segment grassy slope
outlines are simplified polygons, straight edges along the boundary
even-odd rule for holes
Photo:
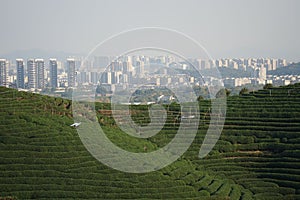
[[[82,144],[75,130],[69,126],[72,122],[70,101],[66,100],[19,92],[0,87],[0,196],[14,196],[20,199],[33,198],[43,199],[66,198],[132,199],[137,198],[151,199],[155,198],[172,199],[179,198],[203,199],[210,197],[217,199],[280,199],[285,198],[296,199],[300,197],[300,164],[299,159],[300,145],[300,97],[297,91],[298,85],[294,89],[282,88],[275,89],[271,92],[263,90],[243,97],[232,97],[228,99],[228,112],[225,128],[217,145],[208,157],[204,159],[198,159],[197,154],[206,130],[209,116],[204,118],[204,114],[208,109],[208,102],[201,102],[201,108],[204,120],[199,129],[199,133],[189,150],[183,157],[171,165],[159,171],[145,174],[133,174],[123,173],[109,168],[99,162],[88,153]],[[101,112],[98,116],[109,138],[120,146],[128,150],[138,152],[146,145],[149,151],[154,150],[166,144],[174,135],[173,131],[167,130],[148,140],[134,139],[121,133],[114,125],[110,115]],[[99,104],[100,109],[107,109],[107,105]]]

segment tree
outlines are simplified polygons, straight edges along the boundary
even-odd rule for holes
[[[226,88],[225,90],[227,98],[229,95],[230,97],[231,91]]]
[[[249,93],[249,90],[248,89],[244,87],[244,89],[243,87],[239,93],[239,95],[243,95]]]
[[[225,88],[226,89],[222,89],[217,92],[216,97],[217,98],[228,97],[230,95],[231,91]]]
[[[102,87],[104,86],[98,85],[97,84],[96,93],[102,95],[100,96],[104,96],[108,93],[106,89],[107,88]]]
[[[269,89],[273,88],[273,85],[269,83],[268,83],[264,85],[263,89]]]
[[[203,100],[205,99],[201,96],[198,96],[197,99],[198,103],[199,102],[202,100]]]

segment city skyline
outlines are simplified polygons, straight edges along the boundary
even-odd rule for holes
[[[206,60],[198,58],[192,58],[185,60],[168,55],[160,56],[132,55],[118,57],[96,56],[91,60],[85,60],[82,58],[68,58],[61,60],[55,58],[45,59],[38,57],[24,59],[18,58],[14,60],[0,59],[0,72],[1,86],[10,87],[38,92],[49,91],[55,92],[55,88],[60,94],[62,89],[75,88],[89,85],[105,87],[107,91],[123,90],[139,83],[154,85],[158,87],[182,84],[191,84],[197,86],[213,86],[216,82],[221,81],[226,88],[233,88],[245,85],[253,86],[258,85],[262,86],[268,83],[276,85],[287,85],[300,82],[300,76],[295,74],[277,75],[276,69],[281,69],[293,64],[285,59],[263,58],[230,58],[210,60]],[[194,71],[200,71],[200,78]],[[272,75],[267,74],[271,72]],[[217,71],[213,70],[217,68]]]
[[[0,37],[0,58],[12,53],[17,53],[16,57],[22,57],[21,53],[38,49],[49,52],[64,52],[85,55],[100,42],[117,33],[139,27],[159,27],[173,29],[189,35],[205,47],[213,58],[240,57],[264,57],[283,58],[295,62],[299,60],[300,44],[299,36],[300,32],[299,24],[300,14],[297,10],[300,6],[300,2],[295,0],[281,1],[240,1],[232,0],[224,2],[220,1],[159,1],[143,2],[142,7],[138,1],[96,1],[92,0],[86,1],[46,1],[42,2],[34,0],[25,1],[5,0],[0,4],[3,10],[0,14],[0,22],[5,28]],[[34,8],[43,12],[23,12]]]

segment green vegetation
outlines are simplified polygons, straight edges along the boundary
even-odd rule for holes
[[[226,89],[222,89],[216,94],[216,98],[228,97],[230,95],[231,91],[225,88]]]
[[[210,154],[205,159],[199,159],[198,154],[209,124],[210,116],[210,101],[203,99],[199,99],[201,120],[197,136],[189,149],[180,159],[169,166],[158,171],[144,174],[133,174],[116,171],[104,165],[91,156],[82,144],[75,128],[68,126],[73,123],[71,108],[71,101],[63,99],[22,92],[0,87],[0,199],[88,199],[205,199],[300,199],[300,83],[289,86],[276,88],[272,87],[249,93],[242,93],[238,96],[227,97],[227,115],[225,125],[220,139]],[[144,152],[146,145],[148,151],[153,151],[167,144],[175,135],[179,125],[181,116],[179,104],[164,105],[168,115],[167,122],[161,132],[153,137],[146,139],[134,138],[122,132],[117,126],[112,116],[110,104],[102,103],[97,103],[96,107],[98,120],[110,140],[120,147],[133,152]],[[149,106],[131,106],[131,113],[133,121],[143,126],[149,123]]]
[[[272,84],[268,83],[269,84],[265,84],[263,88],[264,89],[270,89],[274,86]]]
[[[239,93],[239,95],[243,95],[249,93],[249,90],[248,89],[244,87],[244,89],[243,87]]]

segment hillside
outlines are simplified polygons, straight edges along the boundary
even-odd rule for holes
[[[0,198],[11,196],[16,199],[161,199],[300,199],[300,83],[292,86],[262,90],[247,95],[230,97],[227,101],[227,116],[223,132],[219,141],[210,155],[203,159],[197,158],[209,121],[209,102],[205,100],[200,102],[200,116],[201,120],[197,136],[190,148],[180,159],[164,169],[154,172],[142,174],[123,173],[112,169],[102,164],[91,156],[82,144],[75,129],[68,125],[73,124],[70,100],[61,99],[21,92],[5,88],[0,88]],[[135,139],[122,133],[116,126],[111,114],[109,104],[96,104],[99,122],[110,139],[124,149],[136,152],[144,152],[143,146],[147,146],[149,152],[167,144],[174,136],[177,127],[168,123],[159,134],[149,139]],[[147,124],[147,106],[135,106],[132,118],[138,123]],[[178,114],[178,105],[173,105],[168,108],[168,121],[174,119]]]
[[[285,67],[282,67],[272,71],[268,71],[267,74],[270,75],[299,75],[300,73],[300,63],[293,63]]]

